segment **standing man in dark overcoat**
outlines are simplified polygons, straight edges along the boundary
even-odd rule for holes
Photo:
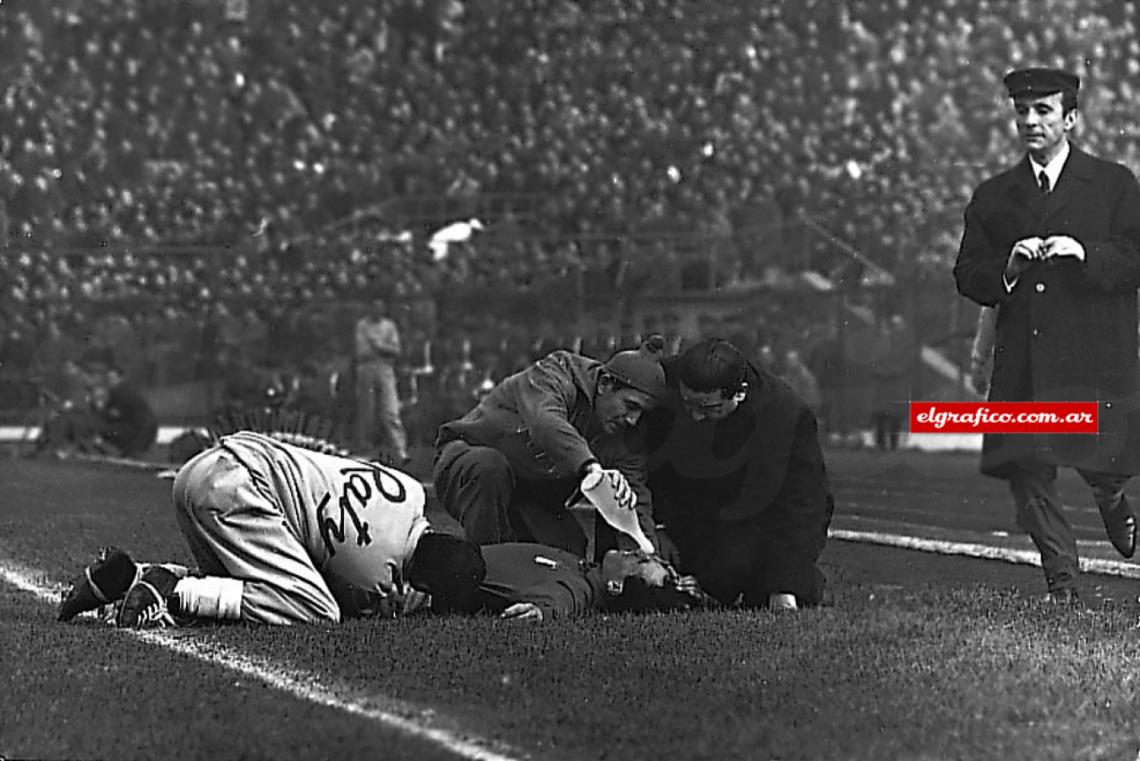
[[[1069,141],[1078,120],[1078,76],[1058,69],[1031,68],[1012,71],[1003,79],[1015,109],[1017,130],[1027,154],[1016,165],[980,184],[966,209],[964,233],[954,271],[959,293],[984,306],[998,306],[994,367],[989,401],[1096,402],[1098,413],[1098,434],[985,434],[981,472],[1010,482],[1019,522],[1038,548],[1051,602],[1075,602],[1079,564],[1075,538],[1054,484],[1059,466],[1075,468],[1090,487],[1112,545],[1126,558],[1134,555],[1137,523],[1123,489],[1140,468],[1140,420],[1136,290],[1140,284],[1140,186],[1129,168],[1090,155]]]

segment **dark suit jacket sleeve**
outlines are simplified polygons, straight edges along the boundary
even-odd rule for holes
[[[593,608],[600,593],[584,576],[555,580],[547,580],[521,591],[519,602],[530,602],[536,605],[542,610],[544,620],[581,616]]]
[[[1100,240],[1084,240],[1080,241],[1086,249],[1085,276],[1093,286],[1106,291],[1121,290],[1133,290],[1140,286],[1140,184],[1127,168],[1117,165],[1110,165],[1107,179],[1109,186],[1107,194],[1112,203],[1108,237]]]
[[[515,399],[519,414],[529,429],[534,442],[559,466],[561,472],[575,474],[588,460],[596,458],[586,440],[570,421],[571,409],[579,392],[571,375],[552,359],[548,358],[529,368],[515,389]]]
[[[803,410],[800,414],[782,486],[761,518],[764,524],[767,549],[768,586],[772,591],[792,593],[802,600],[815,598],[816,563],[823,549],[834,508],[834,503],[818,438],[816,422],[809,410]]]
[[[964,216],[965,226],[954,273],[959,293],[984,306],[994,306],[1003,303],[1011,297],[1004,284],[1003,275],[1010,251],[1001,250],[986,227],[983,211],[988,205],[985,199],[986,187],[982,186],[975,194],[966,208]]]

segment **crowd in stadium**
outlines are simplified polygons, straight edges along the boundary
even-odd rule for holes
[[[810,267],[843,282],[859,275],[807,239],[797,221],[808,216],[900,277],[949,277],[964,204],[977,181],[1016,155],[999,76],[1011,66],[1039,62],[1073,66],[1084,78],[1080,143],[1140,169],[1133,85],[1140,55],[1135,5],[1072,0],[1002,3],[991,0],[735,3],[665,0],[467,4],[457,0],[148,3],[141,0],[58,0],[0,6],[0,124],[0,235],[11,245],[0,259],[0,358],[6,370],[31,367],[56,331],[78,344],[98,344],[99,324],[126,321],[134,339],[105,343],[150,359],[148,382],[160,382],[175,348],[238,342],[256,360],[345,338],[352,318],[334,307],[380,288],[404,304],[412,365],[422,364],[424,342],[460,344],[456,334],[501,336],[508,328],[515,358],[544,343],[569,341],[577,328],[523,326],[507,312],[473,313],[458,296],[494,288],[539,299],[577,289],[618,297],[693,284],[731,287]],[[425,244],[427,234],[448,221],[478,216],[486,230],[436,258]],[[1072,19],[1060,36],[1043,19]],[[1091,49],[1099,55],[1077,60],[1074,51]]]

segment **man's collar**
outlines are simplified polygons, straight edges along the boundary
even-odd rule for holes
[[[1056,188],[1059,177],[1071,152],[1071,143],[1066,139],[1061,150],[1044,166],[1035,161],[1031,155],[1028,157],[1035,180],[1040,176],[1041,171],[1045,171],[1050,181],[1049,188]]]

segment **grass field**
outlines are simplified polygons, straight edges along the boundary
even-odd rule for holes
[[[535,625],[480,618],[429,618],[285,629],[221,626],[142,634],[111,629],[89,618],[67,625],[55,623],[51,594],[104,544],[118,544],[145,558],[191,562],[174,525],[167,482],[148,472],[89,464],[0,460],[0,646],[0,757],[8,758],[689,759],[1136,759],[1140,750],[1140,658],[1136,580],[1086,576],[1086,606],[1058,609],[1040,602],[1040,571],[1029,566],[946,556],[833,540],[823,555],[830,582],[827,606],[790,615],[749,612],[603,617]],[[1003,486],[974,476],[975,461],[956,455],[901,455],[891,460],[854,452],[828,452],[839,504],[836,524],[907,526],[978,537],[1010,524]],[[1105,544],[1096,523],[1077,510],[1078,532],[1091,547]]]

